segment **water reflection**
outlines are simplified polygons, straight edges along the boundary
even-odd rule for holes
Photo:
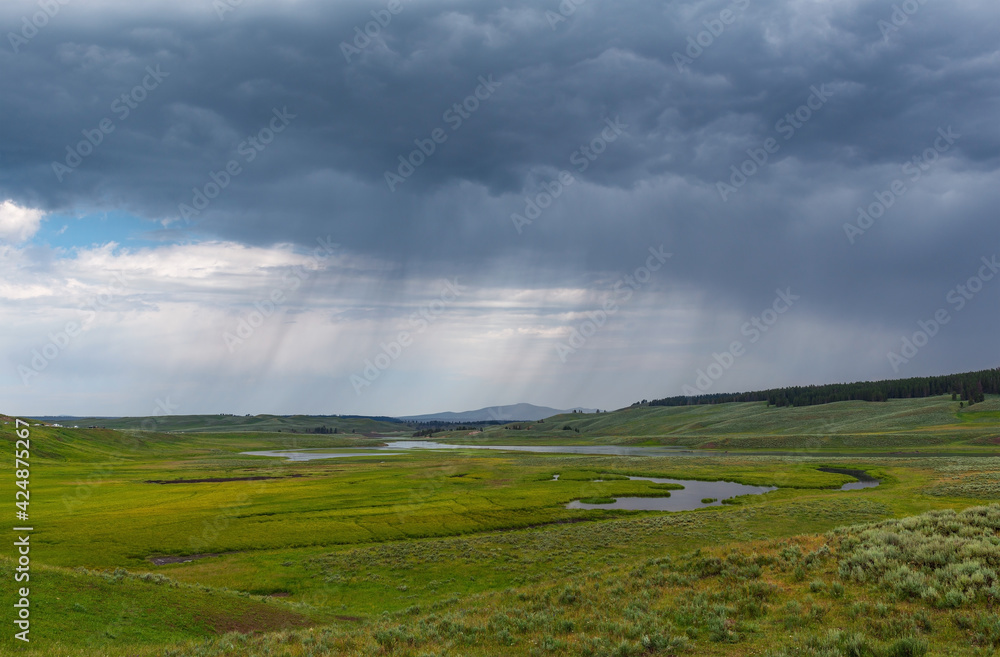
[[[872,477],[862,470],[826,467],[821,467],[817,469],[822,472],[836,474],[844,474],[854,477],[859,481],[845,483],[839,490],[852,490],[876,487],[880,485],[880,481]]]
[[[754,486],[724,481],[703,481],[629,476],[629,480],[640,480],[658,483],[678,484],[685,487],[681,490],[670,490],[670,497],[619,497],[614,502],[606,504],[587,504],[576,500],[565,506],[571,509],[617,509],[640,510],[679,511],[691,510],[711,506],[721,506],[722,500],[744,495],[757,495],[776,490],[776,487]],[[713,502],[704,502],[703,499],[713,499]]]

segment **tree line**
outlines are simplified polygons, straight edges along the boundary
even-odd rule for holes
[[[769,406],[808,406],[843,401],[861,401],[880,402],[891,399],[921,398],[951,394],[954,400],[960,399],[970,405],[984,400],[986,394],[1000,394],[1000,368],[974,372],[928,377],[916,377],[903,379],[788,387],[741,393],[717,393],[694,396],[679,396],[636,402],[630,406],[677,406],[766,401]]]

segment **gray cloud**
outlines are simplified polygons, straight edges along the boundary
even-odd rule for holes
[[[979,257],[1000,251],[996,178],[1000,154],[997,6],[986,2],[925,3],[884,36],[878,21],[892,21],[893,2],[806,3],[768,1],[615,3],[588,0],[564,20],[550,24],[558,3],[407,2],[348,63],[343,49],[386,3],[243,3],[220,20],[208,3],[69,4],[17,52],[0,48],[0,80],[9,92],[0,97],[0,196],[53,212],[121,209],[152,223],[257,246],[290,241],[307,246],[319,236],[331,235],[348,250],[395,264],[385,278],[401,280],[460,275],[480,287],[597,286],[635,267],[648,247],[663,244],[676,254],[667,272],[643,292],[665,303],[673,290],[698,290],[703,312],[755,313],[779,285],[801,290],[814,321],[895,335],[940,305],[946,291],[972,274]],[[919,367],[939,371],[991,365],[975,345],[991,339],[998,291],[987,288]],[[842,228],[899,178],[907,190],[853,245]],[[864,349],[848,369],[818,348],[814,379],[887,375],[884,359],[873,364]],[[576,180],[519,235],[510,219],[565,169]],[[242,170],[190,224],[178,220],[179,209],[233,160]],[[60,183],[51,165],[107,118],[115,129]],[[384,177],[437,128],[448,137],[391,193]],[[771,138],[779,148],[726,202],[716,187]],[[962,134],[915,182],[900,167],[933,146],[940,127]],[[609,118],[629,127],[582,171],[571,157],[600,134]],[[296,118],[249,162],[245,143],[284,108]],[[143,82],[148,66],[169,73],[125,118],[112,104]],[[455,129],[446,111],[474,94],[482,76],[500,83]],[[0,9],[0,25],[14,32],[36,4],[15,2]],[[807,120],[793,119],[815,88],[829,95]],[[632,333],[640,344],[654,345],[655,328],[638,323]],[[710,39],[707,35],[727,7],[733,20]],[[688,52],[688,38],[710,44]],[[690,58],[680,71],[674,54]]]

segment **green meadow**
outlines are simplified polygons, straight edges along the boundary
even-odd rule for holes
[[[759,403],[627,409],[610,413],[562,415],[538,422],[438,433],[431,438],[470,449],[386,451],[370,449],[413,434],[397,423],[345,418],[159,417],[154,431],[141,431],[142,417],[101,430],[31,426],[31,642],[15,641],[11,622],[0,638],[0,654],[96,657],[228,655],[773,655],[988,655],[1000,645],[1000,578],[1000,492],[1000,397],[969,407],[941,398],[775,408]],[[676,512],[564,508],[570,501],[669,496],[673,487],[627,476],[719,481],[778,487],[767,494],[736,497],[719,506]],[[634,457],[471,449],[483,444],[670,446],[684,449]],[[357,456],[296,462],[240,452],[291,449],[343,450]],[[877,488],[839,491],[850,475],[821,472],[821,466],[863,470],[882,481]],[[0,550],[0,578],[13,584],[15,550]],[[0,425],[8,455],[14,453],[13,423]],[[0,485],[7,500],[16,492],[11,474]],[[306,433],[318,425],[339,429],[337,434]]]

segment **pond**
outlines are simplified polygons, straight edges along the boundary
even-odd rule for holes
[[[862,470],[841,468],[823,467],[817,469],[822,472],[836,474],[843,474],[855,477],[858,481],[846,483],[839,489],[843,491],[877,487],[882,483]]]
[[[246,455],[284,458],[298,462],[322,459],[353,457],[392,456],[402,454],[399,450],[422,449],[479,449],[544,453],[641,456],[705,453],[682,448],[660,447],[586,446],[558,446],[536,445],[513,446],[495,445],[454,445],[430,441],[411,440],[388,442],[386,446],[367,448],[363,451],[349,449],[307,450],[278,450],[241,452]],[[642,480],[657,483],[682,485],[683,489],[670,491],[670,497],[619,497],[607,504],[589,504],[576,500],[565,505],[570,509],[610,509],[676,511],[685,511],[711,506],[721,506],[724,500],[743,495],[759,495],[777,489],[769,486],[755,486],[725,481],[707,481],[629,476],[630,480]],[[840,491],[877,487],[881,482],[861,470],[841,468],[821,467],[819,471],[853,476],[857,481],[842,485]],[[552,480],[558,482],[560,477],[557,473]]]
[[[388,456],[400,454],[399,450],[423,449],[442,450],[475,449],[506,451],[624,456],[659,456],[682,454],[695,454],[696,452],[687,448],[665,447],[630,447],[610,445],[582,446],[526,445],[517,446],[499,445],[458,445],[418,440],[388,441],[386,446],[366,448],[362,452],[357,449],[346,448],[342,450],[335,449],[307,450],[274,450],[246,452],[240,454],[256,456],[282,457],[292,461],[305,461],[321,459],[366,456]]]
[[[390,456],[399,455],[401,452],[389,452],[383,451],[361,452],[348,450],[341,452],[319,452],[292,450],[275,450],[271,451],[261,451],[241,452],[242,455],[258,456],[284,458],[290,461],[301,462],[321,459],[355,457]],[[380,450],[385,448],[370,448],[374,450]]]
[[[424,441],[405,440],[388,442],[384,449],[476,449],[507,451],[518,451],[538,453],[556,453],[598,455],[627,456],[673,455],[684,453],[695,454],[695,450],[687,448],[666,446],[652,447],[634,447],[615,445],[484,445],[478,444],[462,445]]]
[[[246,455],[281,457],[296,461],[361,456],[386,456],[397,455],[400,450],[424,449],[437,450],[458,450],[463,449],[615,456],[794,456],[824,458],[837,457],[859,457],[858,453],[820,452],[805,450],[801,452],[779,451],[723,451],[670,446],[573,445],[487,445],[477,444],[461,445],[422,440],[388,441],[385,446],[364,448],[281,450],[242,452]],[[969,456],[996,457],[1000,454],[971,452],[967,453],[938,452],[916,453],[894,452],[890,453],[865,453],[864,457],[912,458]],[[868,476],[866,480],[858,477],[860,481],[875,481]],[[870,484],[859,488],[869,487],[876,484]]]
[[[776,490],[776,487],[754,486],[725,481],[705,481],[629,476],[629,480],[642,480],[657,483],[666,483],[684,486],[683,490],[670,490],[670,497],[619,497],[614,502],[606,504],[587,504],[577,500],[565,505],[570,509],[617,509],[638,510],[683,511],[722,505],[722,500],[744,495],[757,495]],[[705,503],[706,499],[713,499]]]

